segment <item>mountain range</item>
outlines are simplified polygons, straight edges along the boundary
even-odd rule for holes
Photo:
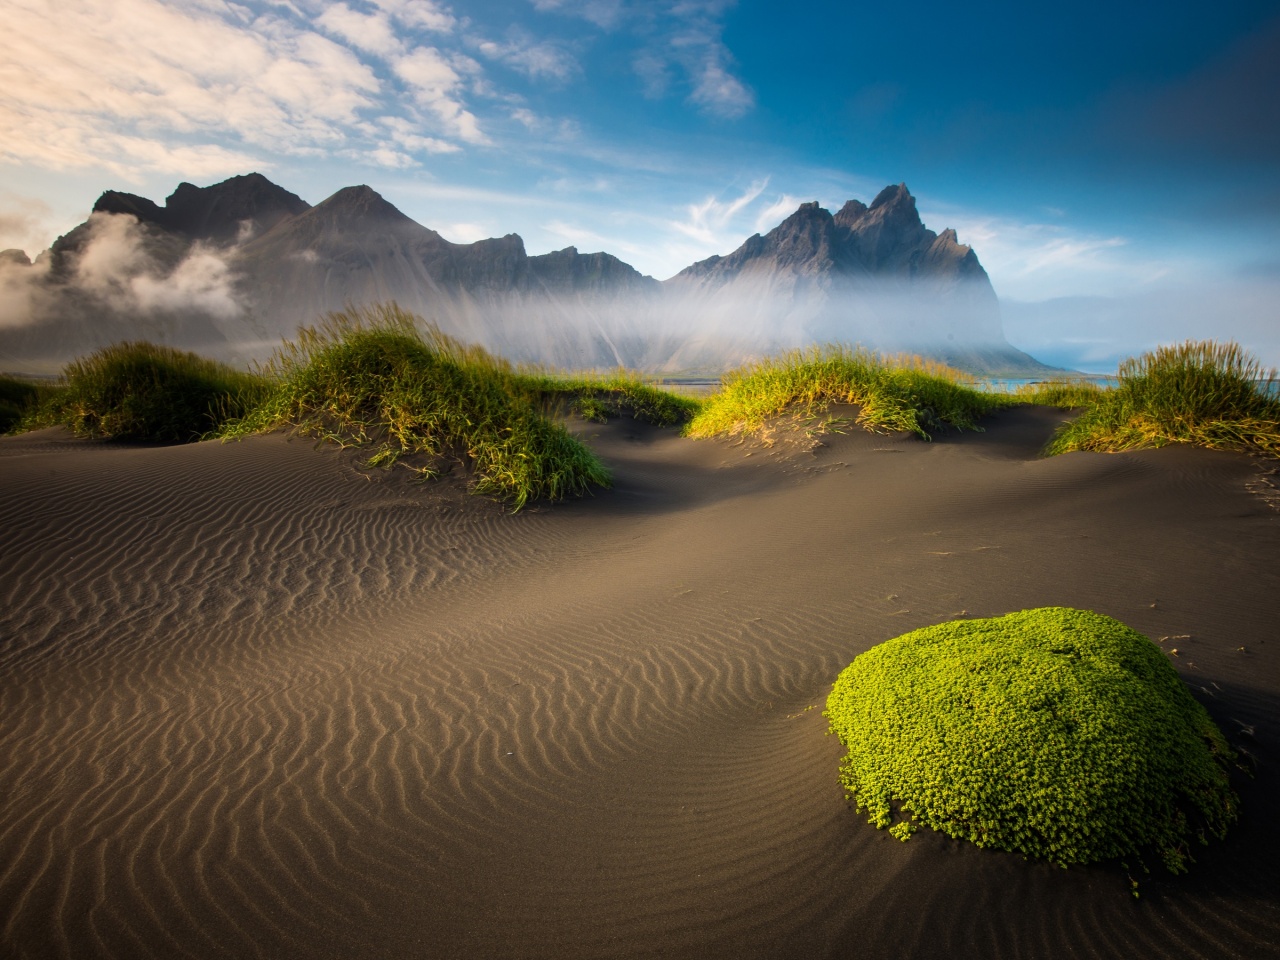
[[[1004,340],[997,297],[975,253],[949,229],[938,235],[924,226],[905,184],[887,187],[868,205],[852,199],[835,214],[808,202],[767,234],[750,236],[736,251],[691,265],[664,282],[645,276],[609,253],[581,253],[574,247],[530,257],[519,235],[456,244],[410,219],[368,186],[346,187],[314,206],[255,172],[203,188],[182,182],[163,204],[117,190],[102,193],[89,217],[31,262],[21,250],[0,252],[0,368],[54,370],[73,357],[115,340],[147,338],[238,361],[263,358],[300,325],[314,323],[328,311],[390,299],[460,337],[515,360],[573,369],[621,366],[666,373],[712,373],[761,355],[820,341],[856,342],[879,350],[920,352],[978,373],[1019,375],[1047,369]]]

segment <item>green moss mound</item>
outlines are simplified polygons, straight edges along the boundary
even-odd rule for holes
[[[977,419],[1014,402],[1010,397],[980,391],[964,384],[968,378],[957,370],[910,355],[888,357],[860,348],[831,345],[776,356],[728,373],[722,379],[722,390],[706,399],[686,427],[688,437],[748,436],[760,433],[768,420],[792,410],[805,416],[836,402],[862,405],[857,423],[872,432],[906,431],[926,440],[943,429],[978,430]]]
[[[874,824],[904,839],[920,824],[976,844],[1067,864],[1137,856],[1154,848],[1172,872],[1185,871],[1192,841],[1223,835],[1236,816],[1237,802],[1225,770],[1234,757],[1222,734],[1153,642],[1120,622],[1092,612],[1058,607],[1028,610],[991,619],[954,621],[908,633],[867,650],[838,676],[824,712],[847,751],[840,776],[849,796]]]
[[[476,346],[464,345],[392,304],[331,314],[320,327],[301,330],[297,340],[284,345],[266,369],[277,385],[270,397],[242,419],[228,424],[222,435],[227,438],[284,427],[345,445],[370,448],[369,466],[390,466],[410,454],[425,458],[429,465],[415,468],[425,480],[451,461],[468,462],[474,473],[473,491],[511,502],[517,510],[533,499],[558,499],[610,484],[609,473],[594,454],[544,411],[509,364]]]
[[[1115,451],[1182,443],[1213,448],[1232,449],[1270,456],[1280,456],[1280,398],[1275,395],[1276,371],[1266,369],[1236,343],[1189,341],[1126,360],[1119,366],[1117,387],[1083,399],[1089,403],[1081,415],[1063,426],[1047,446],[1046,453],[1055,454],[1078,450]]]
[[[71,363],[63,370],[61,387],[53,389],[38,411],[23,424],[30,427],[66,425],[78,436],[127,441],[182,443],[199,440],[221,427],[228,420],[244,415],[265,396],[270,384],[264,378],[191,353],[143,341],[113,344]]]

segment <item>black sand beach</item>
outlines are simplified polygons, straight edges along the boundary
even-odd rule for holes
[[[628,420],[578,427],[616,474],[615,489],[510,515],[451,480],[421,486],[406,471],[360,471],[354,454],[279,435],[178,447],[122,447],[74,440],[57,430],[0,440],[0,949],[3,957],[524,958],[1280,957],[1280,524],[1269,461],[1179,446],[1137,453],[1036,456],[1063,414],[1046,408],[1013,408],[987,419],[986,432],[921,441],[856,433],[770,447],[691,440]],[[1188,876],[1140,875],[1140,900],[1119,865],[1062,869],[921,832],[905,845],[868,825],[843,799],[822,706],[838,671],[869,646],[926,624],[1050,605],[1096,609],[1158,639],[1196,696],[1257,771],[1237,780],[1242,817],[1225,841],[1201,850]]]

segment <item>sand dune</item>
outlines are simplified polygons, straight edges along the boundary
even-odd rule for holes
[[[1275,718],[1280,715],[1280,513],[1259,494],[1259,461],[1195,449],[1036,458],[1059,413],[1020,408],[991,417],[987,432],[926,443],[857,433],[766,448],[696,440],[627,421],[581,428],[617,475],[613,491],[511,515],[463,492],[460,480],[415,485],[407,471],[362,473],[351,454],[276,435],[227,444],[126,448],[73,441],[55,430],[0,441],[0,949],[3,957],[522,957],[1280,957],[1280,792]],[[843,801],[821,706],[838,671],[867,647],[923,624],[1053,604],[1094,608],[1179,648],[1174,663],[1229,737],[1256,760],[1257,777],[1239,779],[1243,817],[1225,842],[1203,850],[1189,876],[1145,878],[1136,902],[1120,867],[1060,869],[921,833],[905,845],[872,828]]]

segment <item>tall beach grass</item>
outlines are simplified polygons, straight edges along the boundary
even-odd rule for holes
[[[1080,378],[1062,377],[1025,385],[1018,388],[1012,395],[1017,402],[1066,409],[1071,409],[1089,406],[1096,402],[1109,388],[1093,380]]]
[[[857,404],[861,407],[856,423],[869,430],[879,432],[905,431],[927,440],[942,429],[977,430],[980,417],[1011,404],[1015,401],[1004,395],[980,391],[966,385],[967,375],[943,365],[914,356],[886,356],[860,348],[830,345],[785,353],[733,371],[723,378],[721,391],[708,397],[686,428],[686,434],[693,437],[758,435],[769,421],[789,412],[804,415],[820,412],[833,402]]]
[[[116,440],[179,443],[197,441],[219,430],[226,421],[245,415],[267,395],[270,385],[266,378],[189,352],[144,341],[128,341],[104,347],[65,366],[60,381],[51,387],[38,387],[38,405],[28,411],[21,424],[24,429],[64,424],[78,436]]]
[[[663,389],[637,372],[620,369],[607,374],[522,372],[518,378],[522,388],[543,401],[562,402],[585,420],[603,422],[614,416],[627,416],[659,426],[671,426],[687,423],[702,407],[698,399]]]
[[[14,376],[0,375],[0,434],[8,433],[35,414],[41,399],[41,395],[49,392],[48,388],[32,380]]]
[[[508,363],[475,346],[465,345],[390,304],[332,313],[318,326],[301,330],[298,339],[281,347],[263,371],[277,386],[261,405],[222,430],[224,439],[285,427],[332,442],[369,448],[369,466],[389,466],[412,454],[428,462],[414,468],[425,478],[437,474],[451,462],[465,462],[474,473],[473,490],[510,502],[518,510],[534,499],[558,499],[610,484],[610,475],[602,463],[539,403],[529,385]]]
[[[1048,455],[1078,450],[1115,451],[1180,443],[1280,456],[1280,400],[1274,393],[1277,371],[1265,368],[1237,344],[1208,341],[1190,341],[1161,348],[1120,364],[1116,388],[1097,391],[1080,416],[1062,426],[1045,449]]]

